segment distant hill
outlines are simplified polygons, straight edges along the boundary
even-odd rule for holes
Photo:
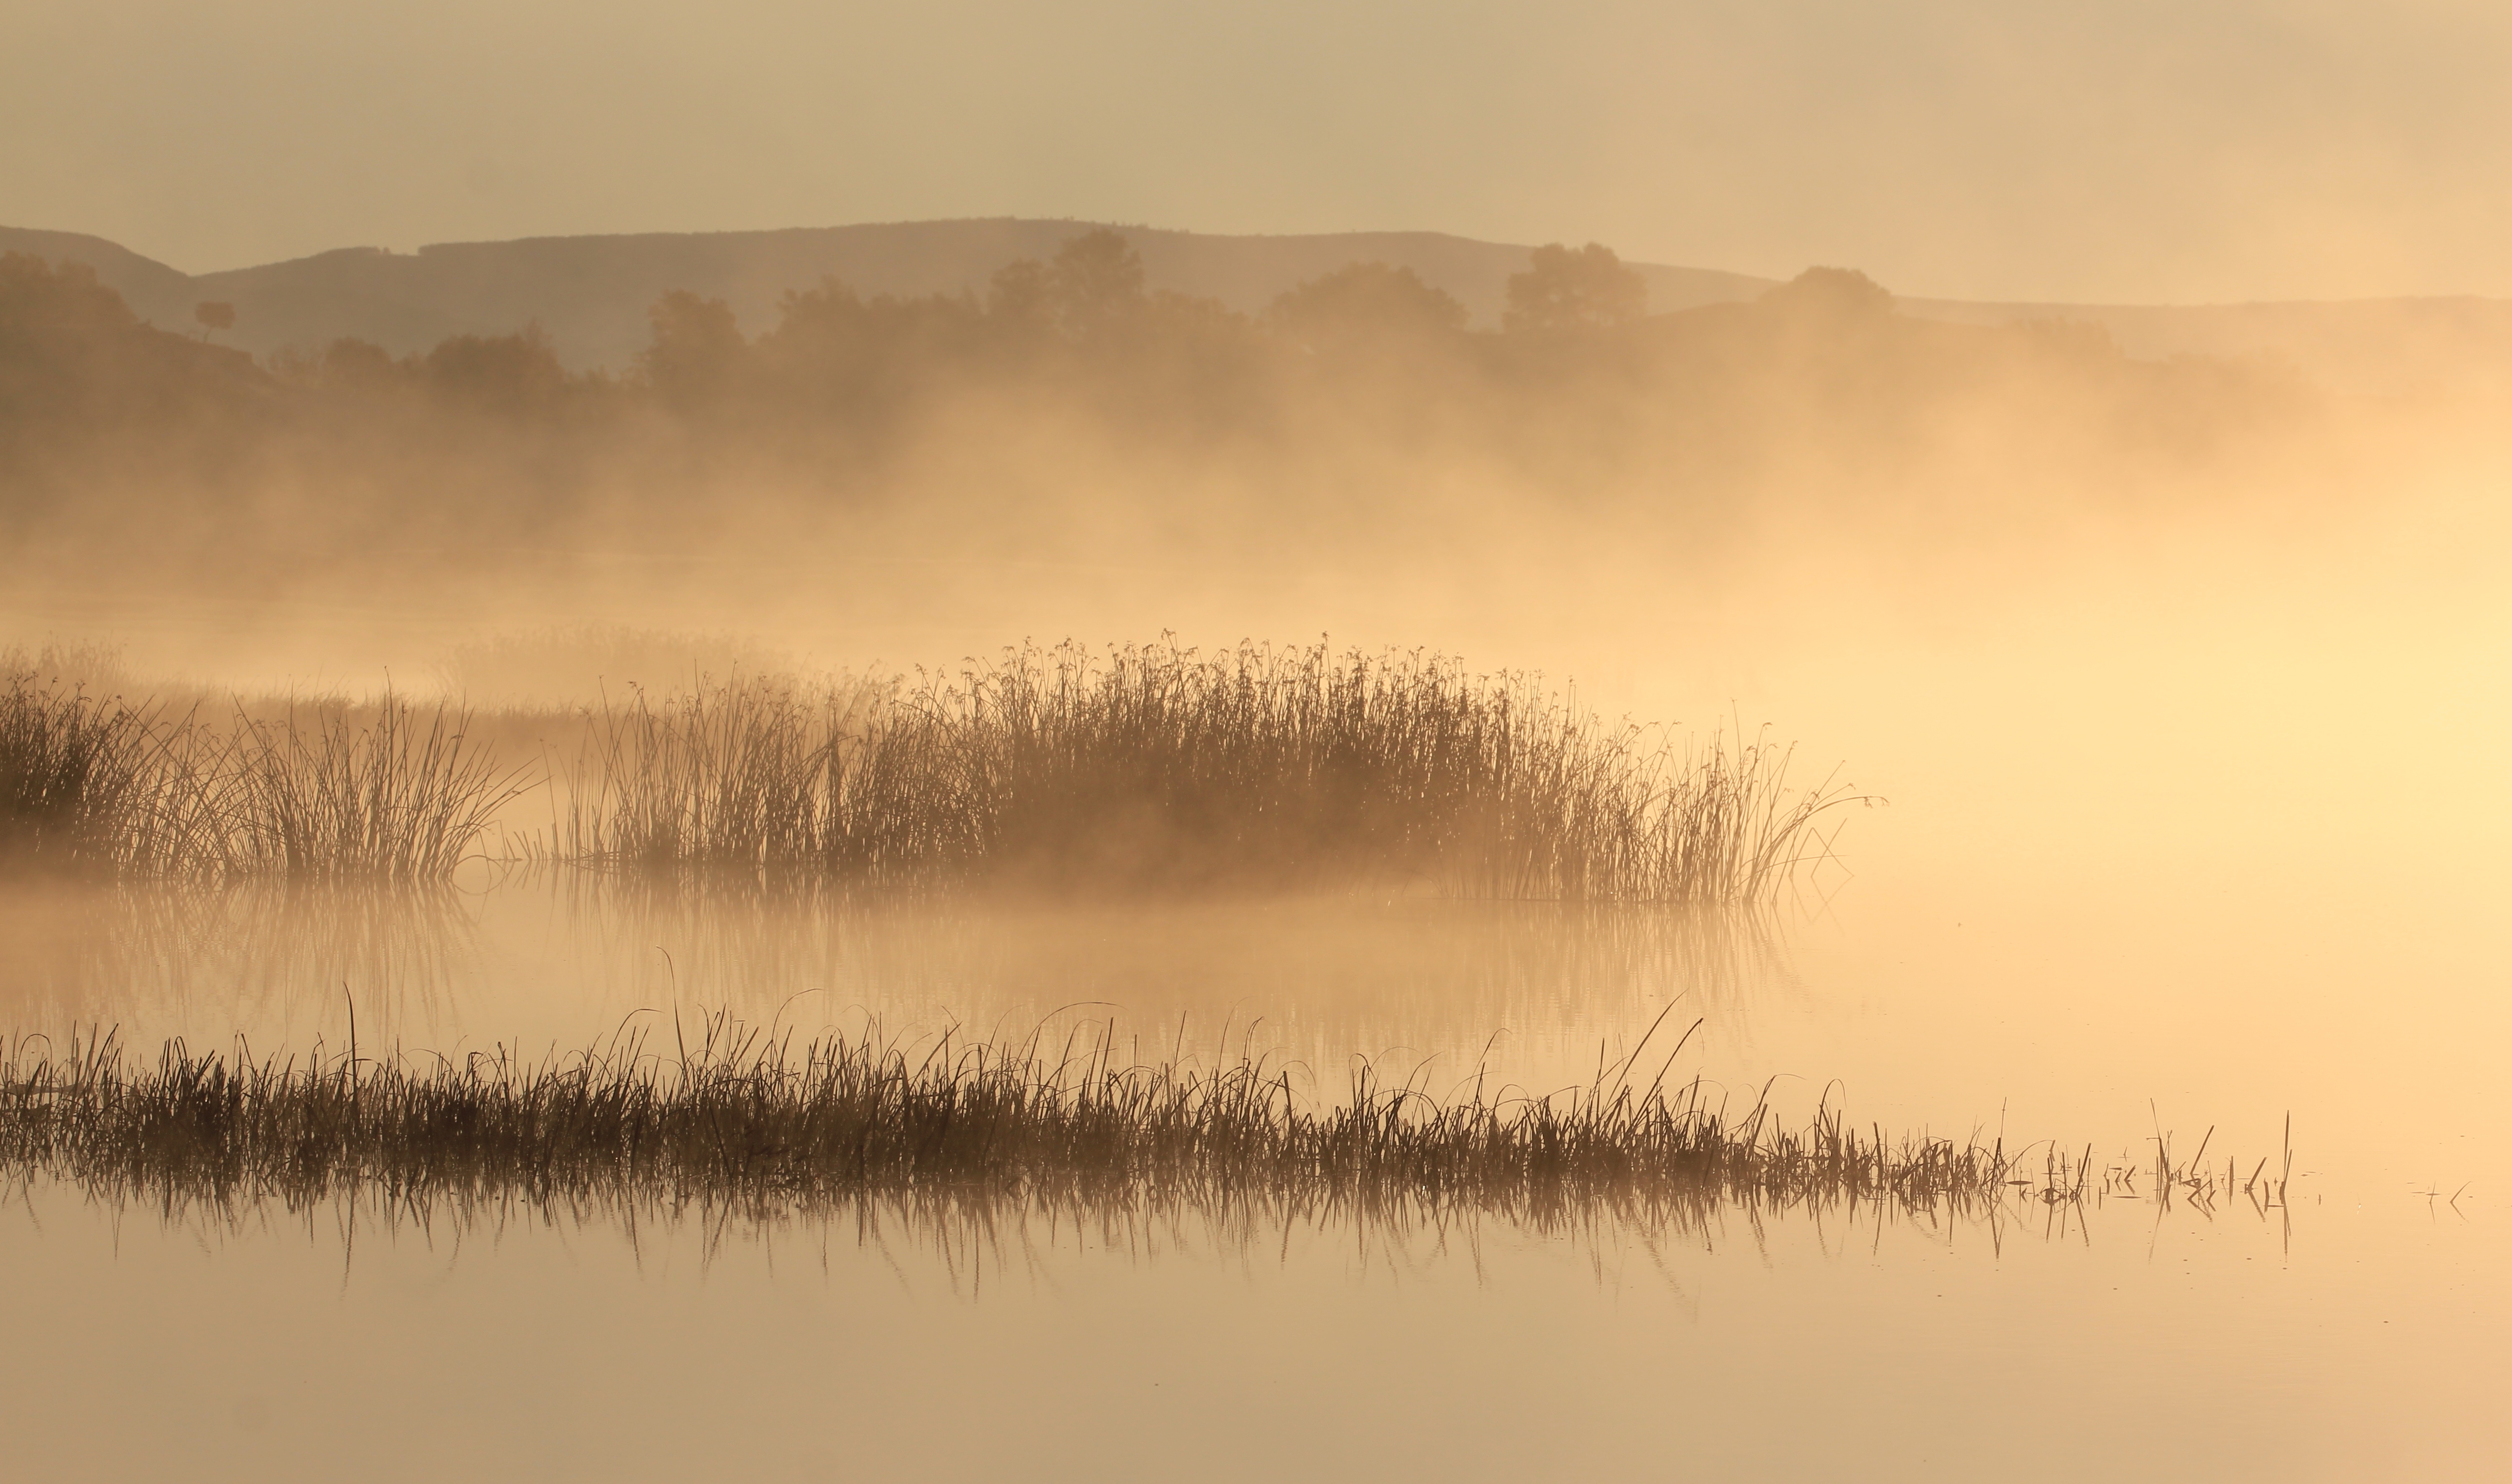
[[[81,233],[0,227],[0,253],[27,254],[56,262],[80,262],[93,267],[102,282],[118,291],[139,317],[164,329],[193,329],[193,307],[205,297],[189,275],[140,255],[104,239]]]
[[[996,270],[1019,257],[1043,258],[1092,222],[1002,218],[722,233],[594,236],[432,245],[408,254],[350,248],[285,262],[192,276],[86,234],[0,227],[0,249],[90,264],[149,322],[188,332],[199,301],[233,302],[238,320],[217,341],[257,354],[354,335],[401,353],[424,350],[452,333],[503,334],[536,321],[569,367],[622,369],[648,340],[647,307],[673,288],[727,300],[751,334],[774,325],[779,295],[834,275],[865,294],[981,292]],[[2129,355],[2153,360],[2179,354],[2281,357],[2325,385],[2354,391],[2408,395],[2441,383],[2512,385],[2512,301],[2460,297],[2193,306],[2139,306],[1904,300],[1905,313],[1982,325],[2045,318],[2100,324]],[[1405,265],[1464,302],[1478,325],[1496,324],[1508,277],[1525,265],[1529,249],[1423,231],[1239,237],[1123,226],[1143,259],[1150,285],[1256,311],[1288,287],[1357,260]],[[1648,281],[1653,313],[1756,297],[1776,281],[1715,270],[1633,263]]]
[[[98,238],[0,228],[0,249],[88,262],[145,317],[167,328],[189,327],[199,300],[232,301],[238,323],[221,340],[257,353],[354,334],[399,352],[424,350],[451,333],[505,333],[537,320],[570,367],[622,369],[648,338],[647,308],[674,288],[727,300],[751,334],[774,326],[780,294],[834,275],[864,294],[983,292],[996,270],[1021,257],[1043,258],[1095,222],[996,219],[701,234],[650,234],[431,245],[410,254],[351,248],[286,262],[188,277]],[[1260,309],[1287,288],[1360,259],[1403,264],[1455,295],[1483,323],[1496,323],[1508,277],[1525,266],[1528,249],[1426,232],[1260,237],[1127,228],[1153,289],[1213,297],[1240,310]],[[1642,265],[1657,310],[1752,298],[1772,281],[1716,271]]]

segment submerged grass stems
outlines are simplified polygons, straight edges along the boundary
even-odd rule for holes
[[[302,723],[294,706],[276,722],[237,713],[222,730],[190,714],[175,719],[18,674],[0,691],[0,853],[45,868],[142,877],[368,879],[406,883],[444,879],[489,830],[495,811],[521,791],[521,781],[464,743],[465,715],[441,707],[423,710],[388,692],[362,716],[339,704],[313,706]]]
[[[1068,645],[1022,648],[957,674],[809,695],[778,682],[736,681],[657,702],[641,694],[598,714],[594,742],[575,769],[556,846],[569,859],[622,866],[800,869],[874,882],[990,879],[1057,885],[1415,883],[1474,897],[1711,903],[1760,899],[1829,849],[1823,816],[1855,798],[1843,786],[1788,787],[1789,751],[1757,738],[1673,741],[1656,729],[1605,723],[1523,675],[1477,676],[1450,657],[1245,645],[1209,657],[1171,644],[1113,647],[1104,657]]]
[[[1545,1098],[1471,1091],[1444,1101],[1359,1068],[1348,1098],[1320,1106],[1300,1095],[1288,1071],[1243,1053],[1211,1069],[1123,1061],[1112,1027],[1066,1042],[884,1041],[876,1029],[804,1041],[717,1017],[665,1049],[635,1034],[578,1055],[530,1062],[505,1049],[451,1060],[317,1053],[286,1060],[164,1046],[153,1061],[131,1057],[112,1035],[13,1042],[0,1063],[0,1171],[177,1212],[380,1197],[413,1212],[507,1205],[623,1211],[705,1208],[764,1220],[884,1201],[1102,1215],[1150,1209],[1266,1210],[1365,1221],[1489,1215],[1543,1227],[1635,1212],[1680,1221],[1739,1205],[1757,1212],[1864,1204],[1940,1217],[1982,1212],[2022,1194],[2055,1203],[2082,1199],[2093,1164],[1983,1143],[1861,1130],[1827,1106],[1801,1128],[1780,1128],[1759,1104],[1738,1116],[1695,1081],[1670,1088],[1630,1056],[1603,1069],[1591,1085]],[[2214,1175],[2175,1165],[2159,1147],[2156,1180],[2216,1193]]]

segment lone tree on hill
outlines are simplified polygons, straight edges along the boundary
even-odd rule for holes
[[[1511,333],[1562,333],[1606,330],[1636,322],[1646,310],[1647,285],[1638,273],[1623,264],[1616,254],[1601,244],[1591,243],[1575,252],[1557,243],[1534,249],[1528,269],[1509,278],[1503,329]]]
[[[231,329],[237,319],[234,303],[221,301],[202,301],[195,306],[195,318],[205,329],[205,338],[209,332]]]

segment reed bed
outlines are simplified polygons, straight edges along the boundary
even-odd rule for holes
[[[113,698],[91,696],[81,688],[20,671],[0,680],[0,860],[37,860],[77,870],[111,866],[124,849],[132,821],[144,810],[154,789],[163,743],[152,716]]]
[[[467,715],[439,705],[424,712],[388,692],[363,725],[340,709],[318,709],[309,725],[300,726],[294,709],[278,723],[241,718],[213,770],[216,825],[212,854],[226,875],[276,875],[291,879],[357,878],[406,883],[445,879],[476,848],[501,807],[525,790],[522,774],[500,771],[489,755],[465,748]]]
[[[765,1218],[878,1200],[1095,1212],[1249,1207],[1367,1218],[1394,1211],[1493,1215],[1543,1226],[1633,1209],[1700,1216],[1728,1205],[1762,1210],[1871,1205],[1946,1217],[2022,1198],[2072,1203],[2120,1176],[2049,1151],[1861,1129],[1826,1106],[1805,1127],[1780,1128],[1761,1104],[1734,1116],[1696,1080],[1669,1089],[1665,1063],[1648,1078],[1637,1048],[1585,1086],[1546,1098],[1472,1089],[1444,1100],[1358,1069],[1348,1099],[1315,1105],[1296,1092],[1290,1072],[1245,1054],[1210,1069],[1121,1060],[1113,1026],[1052,1046],[1040,1037],[1001,1046],[948,1035],[921,1045],[834,1033],[805,1042],[715,1016],[659,1054],[650,1037],[625,1033],[597,1050],[530,1062],[504,1048],[457,1060],[317,1053],[285,1059],[164,1046],[153,1060],[131,1057],[113,1035],[12,1041],[0,1066],[0,1174],[66,1182],[102,1197],[148,1200],[171,1212],[376,1197],[418,1211],[511,1204],[632,1210],[698,1206]],[[2233,1191],[2238,1171],[2176,1163],[2159,1138],[2153,1180],[2205,1200]],[[2248,1188],[2283,1190],[2261,1167]]]
[[[533,726],[580,727],[584,741],[527,854],[605,869],[805,879],[887,889],[975,882],[1047,890],[1383,887],[1478,899],[1708,904],[1764,901],[1830,851],[1840,806],[1866,801],[1829,779],[1804,790],[1789,785],[1790,751],[1758,736],[1687,733],[1603,722],[1529,676],[1473,674],[1449,656],[1246,644],[1209,656],[1169,644],[1089,649],[1023,647],[959,671],[810,688],[785,678],[741,678],[534,719]],[[23,672],[0,695],[0,855],[137,878],[443,880],[501,824],[500,814],[541,772],[500,769],[464,711],[403,699],[232,710],[225,722],[96,697]]]
[[[1860,797],[1831,782],[1797,791],[1786,782],[1791,753],[1761,738],[1690,738],[1599,720],[1528,676],[1477,676],[1448,656],[1245,645],[1208,657],[1173,644],[1117,646],[1100,655],[1070,644],[1008,650],[994,664],[813,694],[775,681],[731,681],[655,702],[642,693],[597,713],[594,739],[573,772],[555,845],[569,860],[622,867],[804,870],[879,883],[1001,879],[1042,886],[1393,883],[1482,898],[1715,903],[1762,899],[1830,849],[1825,817]]]
[[[194,711],[174,719],[116,697],[96,697],[23,672],[8,676],[0,692],[0,856],[43,868],[122,876],[223,879],[371,879],[404,884],[443,879],[479,845],[500,808],[523,791],[523,780],[465,743],[466,714],[444,707],[422,708],[388,692],[373,707],[291,706],[277,719],[253,718],[239,706],[224,728],[209,724]]]

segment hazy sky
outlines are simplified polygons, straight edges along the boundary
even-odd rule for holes
[[[0,51],[0,223],[92,231],[193,272],[361,245],[570,233],[745,228],[993,215],[1070,216],[1229,232],[1426,227],[1501,240],[1601,239],[1633,257],[1779,275],[1817,261],[1862,267],[1904,293],[2124,300],[2512,292],[2512,3],[2470,0],[1556,0],[1542,4],[1358,0],[1154,4],[1143,0],[928,0],[913,5],[790,0],[6,0],[10,43]]]

